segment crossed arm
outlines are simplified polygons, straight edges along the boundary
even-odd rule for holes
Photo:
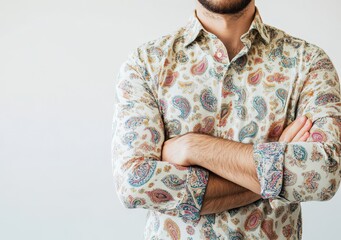
[[[340,185],[341,155],[341,105],[340,82],[335,69],[329,58],[323,50],[319,49],[311,63],[310,69],[300,88],[300,96],[297,106],[297,115],[304,117],[302,122],[299,117],[285,129],[277,142],[270,142],[247,144],[216,138],[211,136],[192,133],[183,136],[181,146],[185,146],[185,154],[181,154],[182,158],[168,158],[166,143],[164,160],[185,166],[192,165],[200,166],[248,190],[246,196],[252,201],[252,192],[260,195],[262,199],[275,198],[284,202],[320,201],[329,200],[334,196]],[[181,141],[181,137],[170,143],[169,148]],[[211,198],[209,194],[204,197],[204,201]]]
[[[116,190],[121,201],[128,208],[144,208],[180,216],[185,220],[197,220],[201,214],[217,212],[248,204],[260,198],[277,198],[287,202],[317,200],[329,200],[336,192],[340,184],[341,120],[340,84],[335,70],[323,52],[318,53],[310,72],[301,88],[297,111],[298,116],[306,114],[312,121],[309,138],[305,141],[291,142],[287,138],[283,141],[245,144],[212,137],[207,135],[190,133],[166,141],[164,134],[164,127],[156,99],[156,92],[152,81],[148,77],[143,59],[147,59],[146,52],[136,51],[121,66],[116,87],[116,97],[112,144],[113,170]],[[192,154],[169,154],[167,159],[167,153],[161,154],[172,141],[188,140],[191,145],[201,137],[205,138],[200,147],[193,151],[194,146],[182,149]]]
[[[216,213],[247,205],[261,198],[260,195],[253,192],[249,190],[219,176],[212,172],[210,172],[207,188],[200,213],[202,215]]]
[[[261,198],[260,184],[258,179],[253,157],[253,145],[236,142],[207,135],[189,132],[190,133],[167,140],[163,147],[162,156],[162,160],[181,165],[199,165],[211,171],[209,178],[206,192],[204,198],[203,205],[200,211],[201,215],[219,212],[247,205]],[[301,122],[299,119],[291,123],[283,132],[279,140],[288,142],[301,141],[305,141],[309,136],[309,130],[311,127],[311,120],[304,117]]]
[[[199,165],[210,171],[206,192],[200,214],[217,213],[226,210],[247,205],[261,198],[258,181],[255,172],[251,171],[256,168],[252,162],[252,156],[250,152],[250,146],[242,143],[239,143],[203,134],[194,133],[190,133],[167,140],[164,144],[162,152],[162,160],[175,164],[184,166]],[[245,185],[236,183],[227,177],[230,172],[238,172],[242,174],[246,173],[246,169],[237,165],[237,162],[243,162],[249,169],[249,174],[244,175],[248,178],[243,182],[252,184],[253,191],[249,190]]]

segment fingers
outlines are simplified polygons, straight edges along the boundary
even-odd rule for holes
[[[292,140],[294,142],[299,141],[302,136],[307,132],[309,131],[312,125],[312,123],[310,119],[307,119],[304,125],[299,131],[296,135]]]
[[[298,141],[305,141],[309,138],[310,134],[309,132],[305,132],[303,135]]]
[[[281,135],[280,140],[280,141],[291,142],[292,140],[296,135],[303,127],[307,119],[305,116],[301,116],[301,117],[293,121],[289,126],[285,128]]]

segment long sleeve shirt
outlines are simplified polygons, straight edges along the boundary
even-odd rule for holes
[[[194,10],[186,25],[169,34],[142,44],[132,51],[126,61],[121,65],[115,86],[115,110],[113,124],[112,153],[114,182],[120,201],[128,208],[143,208],[149,210],[145,231],[145,239],[302,239],[301,201],[327,201],[335,195],[340,183],[341,169],[340,165],[341,145],[341,109],[340,82],[335,68],[325,51],[316,45],[290,35],[284,31],[263,23],[257,6],[254,17],[248,31],[239,38],[245,46],[233,59],[229,60],[225,46],[218,38],[203,27]],[[185,167],[163,162],[161,157],[163,141],[188,132],[199,132],[234,141],[253,144],[253,155],[261,188],[261,199],[248,205],[214,214],[199,216],[209,178],[209,170],[196,166]],[[282,130],[302,114],[312,120],[309,138],[304,142],[278,142]]]

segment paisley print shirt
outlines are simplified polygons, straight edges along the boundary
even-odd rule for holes
[[[301,209],[300,203],[306,201],[325,201],[333,197],[340,185],[341,118],[340,82],[335,68],[325,51],[316,45],[290,35],[283,31],[262,22],[258,8],[248,31],[240,37],[245,47],[230,61],[225,46],[216,36],[203,28],[194,10],[187,24],[171,33],[142,44],[132,51],[126,61],[121,65],[115,86],[116,98],[113,125],[112,149],[114,182],[120,201],[128,208],[143,208],[149,210],[145,231],[145,239],[301,239],[302,232]],[[254,158],[262,191],[260,200],[245,206],[215,214],[199,215],[209,177],[208,170],[196,166],[184,167],[161,161],[161,150],[164,141],[187,132],[199,132],[243,143],[252,143]],[[301,115],[307,116],[313,123],[307,142],[277,142],[284,128]]]

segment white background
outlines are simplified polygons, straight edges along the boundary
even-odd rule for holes
[[[114,191],[111,164],[111,128],[114,96],[113,88],[118,68],[132,49],[145,42],[169,33],[186,23],[194,8],[194,0],[120,0],[61,0],[57,1],[41,0],[0,0],[0,240],[90,240],[142,239],[146,210],[124,210]],[[256,2],[264,22],[282,29],[293,35],[314,43],[323,48],[330,56],[340,74],[341,54],[340,36],[341,32],[341,3],[336,0],[290,0],[282,1],[260,0]],[[341,189],[332,200],[325,202],[315,202],[303,203],[303,239],[336,239],[340,232],[338,228],[341,221]]]

